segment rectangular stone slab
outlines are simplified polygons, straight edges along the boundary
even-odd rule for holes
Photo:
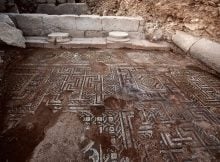
[[[43,17],[43,22],[44,34],[45,36],[53,32],[65,32],[71,30],[76,30],[76,20],[75,20],[77,16],[75,15],[47,15]]]
[[[100,16],[92,15],[82,15],[78,17],[76,17],[76,24],[77,30],[82,30],[84,31],[89,30],[98,31],[102,30],[102,22]]]
[[[106,48],[106,38],[73,38],[72,41],[66,43],[62,43],[60,44],[62,48]]]
[[[88,38],[101,37],[105,37],[109,34],[105,31],[93,31],[87,30],[89,31],[85,31],[85,37]]]
[[[128,17],[124,17],[108,16],[103,16],[102,18],[102,22],[103,30],[110,31],[125,31],[130,32],[128,31],[133,32],[138,31],[139,26],[140,22],[142,19],[138,17],[139,18]]]

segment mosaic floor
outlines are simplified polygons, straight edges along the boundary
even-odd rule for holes
[[[51,113],[65,115],[62,120],[58,118],[48,130],[53,130],[52,136],[61,133],[63,139],[68,138],[66,132],[82,128],[82,138],[78,141],[67,142],[68,146],[64,146],[62,141],[59,148],[64,147],[62,151],[56,152],[56,159],[51,155],[55,148],[56,142],[46,142],[49,131],[44,131],[46,135],[33,150],[31,161],[59,161],[60,156],[65,161],[125,162],[158,161],[188,161],[220,161],[220,79],[215,75],[209,73],[207,68],[194,60],[172,53],[138,51],[126,50],[74,50],[70,51],[62,50],[55,51],[37,50],[28,49],[24,58],[11,65],[6,76],[7,92],[10,99],[6,102],[7,114],[7,126],[12,130],[24,121],[26,114],[35,114],[42,105],[50,109]],[[70,145],[77,145],[79,152],[64,150]],[[64,130],[56,124],[62,121],[68,125]],[[73,154],[82,154],[77,159]],[[77,123],[78,127],[72,127]]]

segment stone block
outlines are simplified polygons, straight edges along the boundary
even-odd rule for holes
[[[72,3],[73,7],[73,14],[79,15],[83,15],[84,13],[84,15],[89,14],[89,9],[86,3]]]
[[[56,0],[47,0],[47,3],[50,4],[56,4]]]
[[[52,15],[57,13],[55,4],[39,4],[36,11],[38,13],[43,13],[47,14]]]
[[[102,22],[103,30],[108,31],[125,31],[127,32],[132,31],[130,32],[135,31],[133,32],[137,31],[138,31],[139,26],[140,22],[140,18],[125,17],[113,16],[103,16],[102,18]]]
[[[47,42],[48,43],[46,39],[48,38],[45,37],[25,37],[26,41],[26,46],[29,47],[44,48],[44,46]]]
[[[106,48],[106,38],[73,38],[72,41],[65,43],[61,43],[61,47],[64,48]]]
[[[135,40],[133,39],[127,42],[115,42],[107,41],[107,39],[105,38],[72,38],[71,41],[63,43],[59,43],[55,44],[53,43],[47,42],[47,37],[26,37],[26,41],[27,47],[32,47],[51,48],[111,48],[115,49],[120,48],[139,49],[146,50],[160,50],[164,51],[164,50],[168,51],[170,50],[170,46],[169,44],[165,42],[153,43],[146,40]]]
[[[13,27],[15,27],[15,25],[8,15],[2,14],[0,14],[0,22],[4,22]]]
[[[76,30],[76,25],[75,20],[76,16],[74,15],[45,15],[43,18],[44,34],[45,36],[51,33],[56,32],[66,32],[70,30]]]
[[[46,15],[44,14],[17,14],[13,16],[16,18],[17,27],[22,30],[24,35],[27,36],[41,36],[45,34],[43,26],[43,17]]]
[[[190,55],[197,59],[198,59],[203,62],[207,65],[215,70],[220,73],[220,44],[204,38],[201,39],[193,44],[189,51]]]
[[[192,45],[196,42],[202,38],[195,37],[184,32],[180,31],[176,31],[176,32],[175,36],[174,34],[172,38],[173,42],[185,52],[188,52]]]
[[[39,13],[43,13],[53,15],[60,15],[69,14],[73,15],[74,14],[76,15],[87,14],[88,8],[86,4],[84,3],[67,3],[61,4],[57,6],[55,6],[55,3],[51,3],[53,4],[39,4],[36,12]]]
[[[47,3],[47,0],[36,0],[36,3]]]
[[[56,1],[60,4],[66,3],[66,0],[58,0]]]
[[[67,0],[67,3],[75,3],[75,0]]]
[[[129,36],[129,38],[134,39],[145,39],[145,34],[140,32],[128,32]]]
[[[56,9],[58,15],[59,13],[59,15],[66,14],[73,14],[78,15],[87,14],[88,8],[86,4],[84,3],[66,3],[64,4],[58,5]]]
[[[68,3],[64,3],[66,4],[61,4],[56,7],[56,14],[60,15],[65,14],[76,14],[74,13],[73,12],[73,5],[75,4]]]
[[[117,42],[107,41],[107,48],[112,49],[116,49],[127,48],[131,48],[131,44],[132,46],[131,41],[125,42]]]
[[[67,42],[71,40],[69,33],[64,33],[59,32],[55,33],[52,33],[48,35],[48,42],[58,43],[62,43]]]
[[[72,38],[84,38],[85,36],[85,31],[71,30],[65,30],[63,31],[69,33]]]
[[[88,30],[90,31],[85,31],[85,37],[88,38],[101,37],[107,37],[108,33],[104,31],[92,31]]]
[[[0,22],[0,40],[4,42],[9,45],[25,48],[25,40],[22,34],[22,33],[23,32],[18,29],[4,22]]]
[[[92,15],[81,15],[81,16],[76,18],[76,22],[77,30],[83,30],[85,31],[90,30],[97,31],[102,30],[102,23],[101,18],[100,16]]]

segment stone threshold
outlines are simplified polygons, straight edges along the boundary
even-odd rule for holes
[[[66,49],[77,48],[107,48],[111,49],[126,48],[131,49],[150,50],[165,51],[169,51],[170,49],[170,44],[166,42],[161,42],[153,43],[147,40],[143,40],[131,39],[130,41],[126,42],[112,42],[107,40],[107,38],[72,38],[71,41],[63,43],[59,43],[55,44],[47,41],[47,37],[25,37],[26,41],[26,46],[29,47],[48,48],[62,48]]]

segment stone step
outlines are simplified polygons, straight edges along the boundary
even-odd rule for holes
[[[52,33],[48,35],[48,42],[58,43],[62,43],[67,42],[71,40],[69,33],[65,33],[57,32],[56,33]]]
[[[121,48],[135,49],[148,50],[168,51],[170,50],[170,46],[169,43],[165,42],[153,43],[146,40],[141,40],[131,39],[130,41],[124,42],[112,42],[107,40],[109,39],[105,38],[72,38],[71,41],[63,43],[53,44],[55,43],[48,42],[46,37],[26,37],[26,43],[27,47],[49,48],[107,48],[111,49],[112,48],[116,49]]]
[[[62,43],[61,48],[68,48],[66,49],[75,48],[106,48],[106,38],[73,38],[70,42],[64,43]]]

